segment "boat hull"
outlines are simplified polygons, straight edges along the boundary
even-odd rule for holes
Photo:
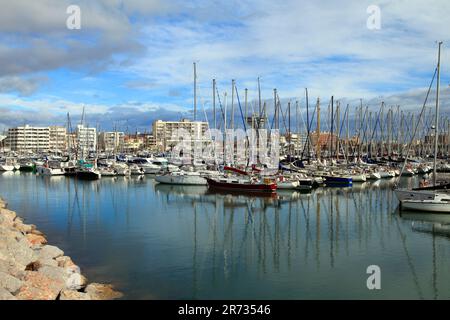
[[[168,174],[166,175],[158,175],[155,177],[155,181],[156,181],[163,184],[182,185],[207,185],[207,183],[206,179],[200,176],[179,175],[177,176]]]
[[[450,213],[450,203],[441,202],[443,203],[425,200],[405,200],[401,202],[402,209],[418,211],[427,212],[446,213]]]
[[[353,181],[352,178],[346,177],[328,176],[323,176],[325,185],[330,186],[338,186],[336,185],[343,186],[351,186]]]
[[[276,192],[277,188],[277,183],[266,184],[258,183],[253,184],[249,183],[232,183],[216,181],[216,180],[208,178],[204,178],[207,180],[208,186],[213,189],[229,190],[234,191],[240,191],[256,193],[272,193]]]
[[[12,165],[0,165],[0,171],[12,171],[16,168]]]
[[[101,176],[101,174],[99,173],[86,171],[81,171],[77,172],[76,176],[78,179],[87,180],[98,180]]]

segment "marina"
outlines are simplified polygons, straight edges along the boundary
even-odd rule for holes
[[[5,172],[0,175],[1,194],[12,209],[17,211],[27,222],[36,224],[48,236],[48,240],[62,249],[78,263],[88,279],[112,284],[128,299],[345,299],[449,299],[449,215],[418,212],[400,211],[393,190],[394,179],[383,179],[354,184],[350,187],[336,188],[319,187],[307,193],[289,190],[279,190],[271,196],[259,196],[211,190],[206,186],[182,186],[156,183],[151,175],[107,178],[90,181],[61,176],[41,177],[25,172]],[[366,267],[372,264],[380,265],[383,273],[382,290],[369,291],[366,287]],[[401,185],[407,187],[418,183],[419,177],[401,177]]]
[[[159,0],[83,1],[38,1],[16,0],[3,6],[4,19],[0,19],[0,144],[0,300],[8,300],[147,300],[144,311],[182,318],[226,316],[280,317],[280,311],[304,312],[305,300],[450,300],[450,34],[447,26],[450,1],[438,0],[426,4],[418,0],[375,3],[351,0],[344,5],[325,1],[193,1]],[[334,306],[313,309],[339,313]],[[121,308],[122,301],[107,309]]]

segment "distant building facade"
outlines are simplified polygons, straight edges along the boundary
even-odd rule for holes
[[[49,129],[49,149],[53,151],[57,151],[62,152],[67,151],[68,145],[68,139],[67,128],[62,126],[50,126]]]
[[[12,151],[21,152],[28,152],[45,151],[49,150],[50,146],[50,127],[34,127],[27,125],[21,127],[9,128],[7,136],[5,143],[8,148]]]
[[[83,125],[77,125],[76,130],[76,134],[77,144],[79,152],[85,155],[86,155],[90,152],[95,152],[97,148],[97,133],[96,128],[92,128],[86,127]]]
[[[152,130],[153,132],[153,138],[155,141],[155,146],[158,151],[167,151],[171,149],[178,142],[177,139],[174,139],[174,135],[178,130],[182,129],[187,131],[190,135],[192,139],[204,139],[205,133],[209,128],[208,123],[206,122],[195,121],[191,121],[187,119],[183,119],[180,121],[169,121],[157,120],[153,122]]]
[[[125,135],[124,132],[120,132],[115,131],[111,132],[101,132],[98,137],[98,142],[99,150],[101,150],[107,152],[120,151],[120,150],[124,143],[124,139]]]

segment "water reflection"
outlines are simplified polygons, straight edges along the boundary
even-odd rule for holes
[[[182,186],[160,185],[147,176],[106,178],[95,181],[84,181],[63,177],[37,177],[31,174],[7,175],[1,174],[0,179],[0,192],[22,216],[48,234],[51,242],[63,247],[86,271],[91,279],[114,283],[130,298],[245,298],[249,299],[354,298],[449,298],[450,292],[448,247],[450,237],[441,235],[446,224],[429,215],[422,217],[396,212],[398,203],[391,189],[395,180],[381,180],[355,184],[348,188],[320,188],[306,194],[294,191],[280,191],[268,197],[212,191],[202,186]],[[383,273],[383,290],[377,292],[366,290],[366,267],[372,264],[380,265]],[[418,223],[434,223],[430,234]],[[404,179],[404,183],[413,183],[412,179]]]

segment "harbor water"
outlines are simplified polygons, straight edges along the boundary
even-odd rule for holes
[[[305,194],[294,191],[280,191],[274,196],[262,197],[212,192],[206,187],[188,187],[157,184],[151,177],[106,177],[96,181],[83,181],[68,177],[43,177],[21,172],[0,172],[0,196],[28,223],[36,224],[47,236],[50,243],[59,247],[77,263],[90,281],[110,283],[123,293],[125,299],[439,299],[450,299],[450,215],[422,213],[399,213],[398,202],[392,190],[394,179],[363,182],[347,188],[320,188]],[[367,286],[367,268],[372,265],[379,265],[381,273],[381,289],[369,290]],[[412,184],[416,178],[402,178],[402,184]]]

